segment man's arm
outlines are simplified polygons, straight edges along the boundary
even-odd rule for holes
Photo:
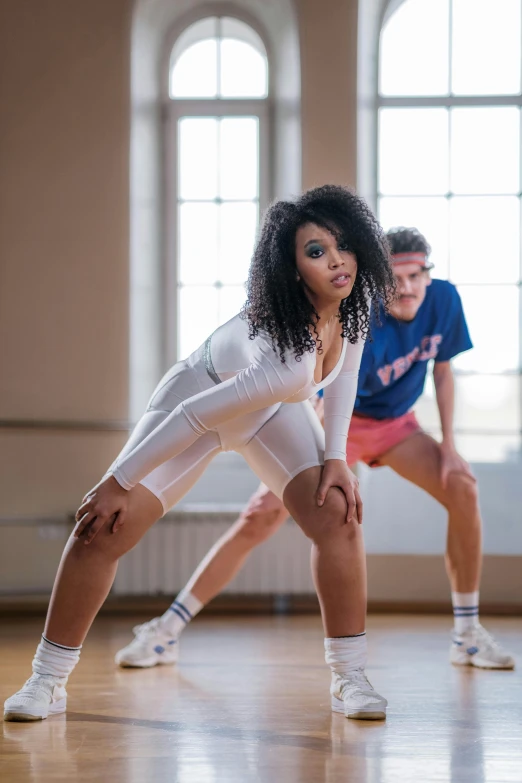
[[[455,391],[453,371],[449,361],[435,363],[433,372],[437,404],[440,418],[442,433],[442,445],[449,449],[455,449],[453,428],[454,408]]]
[[[435,362],[434,371],[434,380],[437,404],[441,423],[442,436],[441,451],[442,449],[441,472],[442,487],[446,486],[449,474],[453,472],[464,473],[472,477],[471,469],[466,461],[459,456],[455,447],[453,426],[455,395],[455,389],[453,371],[449,361]]]

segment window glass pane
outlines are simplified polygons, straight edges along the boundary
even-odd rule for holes
[[[218,326],[218,289],[211,286],[188,286],[179,288],[179,350],[178,355],[179,359],[185,359],[197,348],[202,344],[205,340]]]
[[[220,55],[221,73],[221,96],[227,98],[261,98],[267,96],[267,62],[265,56],[250,45],[240,40],[225,37],[220,43],[221,49]]]
[[[517,462],[522,461],[521,440],[520,435],[488,435],[456,434],[456,446],[459,452],[464,458],[470,462],[496,463],[509,462]]]
[[[433,108],[409,108],[389,109],[380,109],[379,182],[380,192],[385,195],[434,195],[443,194],[448,191],[448,113],[445,109]]]
[[[453,0],[452,71],[452,91],[457,94],[469,95],[488,94],[514,94],[520,91],[520,0]]]
[[[172,98],[216,98],[218,93],[217,50],[217,40],[213,39],[200,41],[190,46],[177,59],[171,72],[170,93]]]
[[[491,430],[499,432],[519,431],[521,426],[520,417],[520,409],[521,393],[519,376],[485,375],[474,375],[464,376],[456,376],[456,392],[455,425],[458,429],[465,429],[478,431]]]
[[[253,117],[232,117],[221,120],[220,127],[219,163],[220,181],[220,197],[224,199],[255,199],[258,194],[258,119]]]
[[[432,248],[430,259],[435,265],[431,276],[444,279],[448,278],[448,235],[449,213],[448,200],[443,197],[421,197],[417,198],[399,197],[382,197],[379,203],[379,219],[385,230],[398,226],[415,227],[423,234]]]
[[[218,38],[219,33],[218,26],[218,21],[217,17],[205,17],[190,25],[183,31],[177,39],[173,47],[171,61],[174,62],[178,59],[182,52],[189,48],[192,44],[208,39],[213,39]]]
[[[519,189],[519,125],[520,111],[517,107],[455,108],[450,112],[451,132],[451,190],[456,193],[471,194],[517,193]]]
[[[266,57],[266,50],[263,41],[257,32],[250,26],[236,18],[232,17],[222,17],[220,20],[220,32],[223,39],[233,39],[241,41],[248,44],[261,54]]]
[[[521,428],[520,413],[521,381],[519,375],[468,375],[456,374],[455,379],[455,428],[459,430],[503,432],[517,431]],[[415,404],[415,413],[421,424],[428,431],[438,433],[440,429],[440,419],[437,406],[433,381],[432,368],[429,370],[424,393]]]
[[[513,370],[518,367],[519,349],[519,294],[517,286],[459,286],[460,293],[474,349],[457,356],[454,361],[457,368],[485,373]]]
[[[181,283],[215,283],[218,275],[218,205],[214,203],[197,203],[192,202],[179,205],[179,278]]]
[[[456,197],[451,199],[450,214],[450,277],[454,283],[502,283],[517,282],[519,278],[519,200],[515,197]]]
[[[405,0],[393,14],[384,26],[381,38],[380,61],[380,94],[385,95],[428,95],[447,94],[449,81],[449,0]]]
[[[243,286],[225,286],[219,290],[219,325],[223,324],[231,318],[238,314],[246,299],[246,293]]]
[[[235,284],[242,284],[246,281],[254,247],[258,215],[257,204],[252,202],[246,203],[225,203],[220,206],[220,240],[219,263],[219,280],[224,283]]]
[[[218,120],[214,118],[186,118],[179,120],[179,198],[184,199],[192,199],[203,200],[216,198],[218,194],[218,157],[217,152],[218,130]]]

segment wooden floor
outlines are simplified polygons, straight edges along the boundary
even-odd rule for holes
[[[516,672],[492,672],[452,668],[448,662],[448,618],[415,616],[371,616],[369,623],[371,656],[368,674],[376,688],[389,699],[388,720],[380,723],[350,721],[330,711],[328,694],[329,676],[323,661],[321,628],[318,617],[262,618],[198,618],[182,639],[181,665],[141,671],[115,669],[112,656],[129,638],[129,618],[99,618],[85,646],[80,664],[70,683],[68,716],[57,716],[36,724],[4,723],[0,751],[0,778],[3,783],[67,781],[96,781],[104,783],[309,783],[522,783],[522,638],[520,619],[495,618],[485,623],[516,655],[521,666]],[[0,631],[0,695],[2,700],[16,690],[27,677],[42,620],[4,621]]]

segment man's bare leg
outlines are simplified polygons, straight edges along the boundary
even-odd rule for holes
[[[232,580],[242,567],[253,549],[273,535],[288,518],[289,514],[282,503],[266,486],[261,485],[230,529],[214,545],[196,569],[185,588],[198,598],[204,606],[223,590]]]
[[[446,488],[442,487],[440,475],[441,447],[430,435],[419,431],[385,453],[379,460],[381,464],[389,466],[400,475],[427,492],[446,508],[448,515],[447,545],[445,558],[446,568],[452,591],[462,593],[470,593],[479,590],[482,558],[482,526],[476,481],[463,473],[450,474]]]
[[[251,498],[235,523],[215,544],[198,566],[188,582],[163,615],[135,628],[135,639],[116,654],[115,661],[119,666],[140,668],[163,664],[171,664],[177,662],[179,647],[177,641],[184,628],[202,608],[229,584],[241,568],[254,548],[274,534],[290,515],[283,504],[266,486],[261,485]]]
[[[448,525],[445,563],[451,587],[455,626],[450,653],[451,663],[458,665],[469,665],[481,668],[509,669],[514,667],[514,659],[487,632],[479,623],[479,589],[482,560],[482,526],[476,480],[464,473],[449,473],[446,488],[442,487],[441,472],[441,446],[423,431],[413,435],[384,454],[380,459],[381,464],[389,466],[400,475],[423,489],[442,504],[448,510]]]

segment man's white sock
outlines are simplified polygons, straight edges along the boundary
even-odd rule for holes
[[[334,638],[325,638],[324,642],[325,648],[325,658],[326,662],[334,673],[341,675],[345,675],[358,669],[364,669],[367,661],[367,641],[366,632],[353,636]]]
[[[183,631],[186,626],[197,614],[203,608],[203,604],[189,591],[184,588],[178,595],[169,608],[160,618],[160,626],[164,632],[176,637]]]
[[[51,641],[42,635],[42,640],[38,646],[33,660],[32,667],[34,673],[42,675],[50,675],[66,680],[73,670],[78,662],[80,655],[81,647],[69,647]]]
[[[456,633],[460,635],[470,630],[479,625],[479,591],[469,593],[464,593],[452,592],[452,600]]]

